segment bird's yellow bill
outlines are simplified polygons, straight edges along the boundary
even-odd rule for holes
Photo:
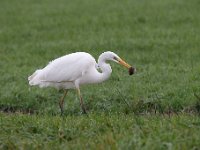
[[[123,60],[121,59],[117,60],[120,62],[118,63],[124,66],[129,69],[131,66]]]

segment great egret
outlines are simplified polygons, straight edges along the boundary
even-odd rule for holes
[[[32,75],[28,77],[29,82],[30,86],[37,85],[40,87],[54,87],[58,89],[63,89],[65,90],[64,95],[61,99],[59,103],[60,108],[61,110],[61,114],[63,113],[63,109],[64,99],[67,93],[68,89],[77,89],[78,94],[80,101],[80,103],[83,113],[86,113],[86,111],[81,94],[80,89],[80,85],[87,84],[99,83],[104,81],[108,79],[110,76],[112,71],[111,66],[105,61],[109,60],[113,61],[122,65],[129,69],[129,74],[132,75],[136,70],[124,61],[117,55],[112,52],[108,51],[103,53],[99,56],[98,63],[98,65],[95,60],[89,53],[83,52],[78,52],[69,54],[56,59],[51,62],[45,67],[43,69],[39,69],[35,71]],[[100,72],[97,70],[100,69]]]

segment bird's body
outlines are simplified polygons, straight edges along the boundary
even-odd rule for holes
[[[106,63],[107,60],[111,60],[121,64],[130,69],[132,67],[126,63],[118,56],[115,53],[111,52],[105,52],[100,55],[97,63],[93,57],[88,53],[82,52],[77,52],[75,53],[69,54],[56,59],[51,62],[45,67],[42,69],[37,70],[28,78],[30,86],[31,85],[37,85],[40,87],[54,87],[58,89],[72,89],[76,88],[78,90],[80,98],[82,102],[82,99],[80,95],[80,91],[79,86],[85,84],[89,84],[98,83],[102,82],[106,80],[110,77],[112,70],[110,65]],[[102,71],[100,72],[98,71],[98,67]],[[65,99],[63,98],[62,102]]]
[[[106,73],[104,72],[100,73],[97,69],[98,64],[97,64],[95,60],[89,53],[81,52],[78,52],[63,56],[54,60],[48,64],[45,68],[34,71],[36,72],[28,78],[29,80],[29,84],[32,85],[38,85],[41,87],[47,87],[49,86],[54,87],[58,89],[72,89],[79,85],[86,84],[98,83],[108,79],[112,71],[110,65],[109,65]]]

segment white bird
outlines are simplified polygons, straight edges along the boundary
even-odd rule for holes
[[[54,87],[58,89],[64,89],[65,91],[64,95],[61,99],[59,103],[60,108],[61,110],[61,114],[63,113],[63,109],[64,99],[67,93],[68,89],[75,89],[77,90],[80,101],[80,103],[83,113],[86,113],[86,111],[80,91],[80,85],[98,83],[102,82],[106,80],[110,77],[112,70],[110,64],[107,63],[107,60],[110,60],[120,64],[124,66],[129,69],[129,74],[132,75],[136,70],[136,69],[132,67],[124,61],[117,55],[112,52],[108,51],[103,53],[99,56],[98,63],[98,65],[95,60],[89,53],[83,52],[78,52],[69,54],[56,59],[51,62],[45,67],[43,69],[39,69],[35,71],[32,75],[28,77],[29,82],[30,86],[37,85],[42,88],[43,87]],[[100,69],[100,72],[97,70]]]

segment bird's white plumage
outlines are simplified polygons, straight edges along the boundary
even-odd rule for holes
[[[79,85],[103,82],[109,78],[112,71],[111,66],[105,61],[110,60],[119,63],[123,65],[128,68],[132,67],[122,60],[119,56],[112,52],[108,51],[109,52],[105,52],[100,55],[98,61],[98,65],[96,62],[94,58],[88,53],[82,52],[78,52],[66,55],[56,59],[51,62],[45,67],[42,69],[36,70],[32,75],[28,77],[29,83],[31,85],[39,85],[40,87],[44,87],[51,86],[60,89],[66,89],[75,88],[79,89]],[[97,67],[101,69],[101,73],[97,69]]]
[[[96,68],[97,65],[95,60],[90,54],[83,52],[76,52],[78,53],[74,53],[67,55],[63,56],[54,60],[48,64],[45,68],[37,70],[33,75],[29,77],[29,84],[32,85],[38,85],[41,87],[51,86],[55,86],[57,88],[63,88],[67,89],[70,88],[74,88],[74,82],[84,76],[90,68]],[[68,85],[68,86],[65,85],[69,84]],[[67,87],[62,87],[65,86]]]

